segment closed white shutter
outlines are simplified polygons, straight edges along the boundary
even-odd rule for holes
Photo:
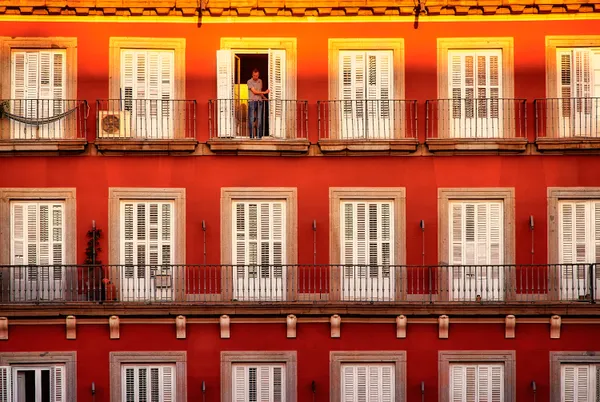
[[[162,365],[160,366],[123,366],[121,379],[122,389],[122,397],[124,402],[176,402],[175,387],[175,367],[171,365]]]
[[[366,86],[367,112],[367,134],[369,138],[390,138],[392,132],[394,107],[392,102],[390,102],[393,97],[393,51],[374,51],[365,53],[367,75]]]
[[[51,388],[52,402],[66,402],[67,400],[65,396],[65,367],[60,365],[56,366],[53,366],[51,370]]]
[[[451,240],[449,261],[453,266],[451,274],[453,283],[450,287],[454,293],[452,297],[469,299],[479,296],[485,299],[497,299],[503,297],[503,269],[504,243],[503,203],[496,201],[471,202],[467,201],[450,202],[449,233]]]
[[[600,399],[599,388],[600,370],[598,365],[580,364],[564,364],[561,368],[561,402],[596,402]]]
[[[12,402],[12,394],[11,387],[12,383],[11,372],[11,366],[0,366],[0,402]]]
[[[121,87],[125,110],[132,111],[133,130],[136,136],[147,138],[168,138],[173,135],[171,101],[174,96],[174,51],[164,50],[140,50],[122,49],[121,54]]]
[[[269,96],[269,131],[271,136],[278,138],[286,138],[286,133],[285,131],[288,105],[286,91],[286,50],[277,50],[269,50],[269,87],[270,91]],[[295,104],[293,107],[295,112]]]
[[[234,114],[234,79],[233,54],[231,50],[223,50],[217,50],[217,103],[215,113],[217,113],[218,133],[219,137],[231,137],[235,136]]]
[[[234,402],[285,402],[286,398],[285,383],[285,366],[280,364],[269,364],[249,365],[233,364],[232,394]]]
[[[372,401],[383,402],[391,402],[395,401],[395,385],[394,364],[343,364],[341,367],[341,382],[342,402],[368,402]]]
[[[285,215],[285,203],[280,201],[242,201],[233,203],[232,213],[234,217],[233,224],[234,242],[232,260],[235,264],[236,276],[234,283],[237,298],[254,297],[278,298],[283,297],[285,282],[285,274],[282,269],[286,262],[285,246],[286,242]]]
[[[500,364],[470,364],[466,365],[458,364],[452,364],[450,367],[450,382],[449,389],[451,402],[468,402],[472,401],[485,402],[504,402],[504,366]]]
[[[340,107],[342,127],[341,128],[341,139],[362,138],[366,136],[364,123],[365,115],[365,91],[366,87],[365,66],[365,51],[340,51],[339,56],[340,86],[339,91],[341,103]]]
[[[489,50],[464,51],[452,50],[448,51],[449,69],[448,92],[451,98],[451,109],[452,121],[450,129],[450,135],[456,137],[497,137],[501,135],[501,106],[498,102],[502,92],[502,50],[487,49]]]

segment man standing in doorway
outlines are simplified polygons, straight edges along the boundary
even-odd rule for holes
[[[261,89],[263,88],[262,81],[259,77],[259,71],[256,67],[252,73],[252,78],[247,81],[248,91],[249,89],[248,112],[248,129],[250,138],[254,138],[254,130],[256,127],[256,137],[260,139],[263,135],[263,113],[264,109],[263,104],[266,99],[265,95],[271,91],[268,89],[264,91]]]

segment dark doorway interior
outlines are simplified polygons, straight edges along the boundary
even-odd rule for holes
[[[268,89],[269,75],[269,58],[267,53],[257,54],[237,53],[235,60],[235,84],[246,87],[248,80],[252,78],[252,72],[256,67],[259,71],[259,77],[262,81],[263,86],[263,90]],[[269,106],[266,102],[262,110],[263,116],[262,120],[263,124],[263,128],[261,136],[268,136],[269,130]],[[244,109],[243,113],[247,113],[247,105]],[[242,119],[244,126],[245,126],[245,115]],[[270,98],[267,94],[265,98]],[[245,127],[241,130],[247,129]]]

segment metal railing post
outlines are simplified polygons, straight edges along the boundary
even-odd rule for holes
[[[595,282],[596,282],[594,277],[595,263],[594,265],[593,263],[589,265],[589,270],[590,290],[590,302],[591,304],[595,304],[595,286],[596,286]]]

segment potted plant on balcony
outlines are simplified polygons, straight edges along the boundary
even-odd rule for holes
[[[86,234],[88,240],[85,252],[86,257],[84,263],[87,268],[87,274],[88,300],[100,302],[104,301],[109,287],[110,283],[105,276],[101,261],[97,258],[99,253],[102,250],[100,246],[100,239],[102,235],[102,231],[96,228],[95,221],[91,229]],[[107,296],[106,299],[111,300]]]

